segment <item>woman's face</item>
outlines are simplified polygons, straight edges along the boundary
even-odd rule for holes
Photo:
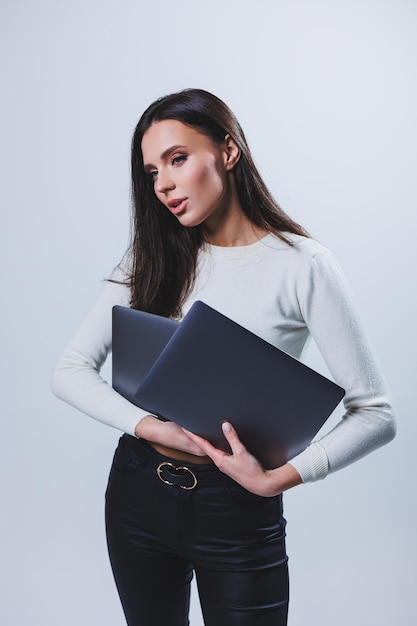
[[[231,195],[228,173],[235,161],[231,157],[230,143],[226,139],[222,144],[218,144],[194,128],[176,120],[162,120],[154,123],[145,133],[142,140],[142,151],[145,171],[152,179],[156,196],[183,225],[189,227],[212,222],[226,213],[229,207]]]

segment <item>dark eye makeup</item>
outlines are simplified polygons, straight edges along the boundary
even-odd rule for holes
[[[170,161],[171,166],[181,165],[181,164],[187,160],[187,155],[183,154],[173,156]],[[150,176],[151,179],[155,180],[158,174],[158,170],[151,170],[146,173]]]
[[[178,155],[174,157],[173,156],[171,163],[172,165],[176,165],[181,163],[185,161],[187,159],[187,155]]]

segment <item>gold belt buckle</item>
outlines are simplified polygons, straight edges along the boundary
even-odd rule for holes
[[[164,461],[166,462],[161,462],[157,468],[157,474],[161,481],[168,485],[173,486],[175,483],[169,481],[163,478],[162,471],[165,466],[171,468],[176,471],[180,470],[188,472],[192,476],[193,482],[192,486],[179,485],[181,489],[187,490],[191,490],[195,488],[197,484],[197,478],[193,471],[189,468],[185,466],[175,466],[174,464]]]

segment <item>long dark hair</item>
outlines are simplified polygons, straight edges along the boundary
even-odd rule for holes
[[[133,208],[129,274],[128,281],[131,291],[131,307],[170,317],[178,317],[181,312],[181,306],[194,281],[198,250],[205,243],[201,226],[184,227],[156,197],[151,177],[145,173],[141,144],[143,136],[154,122],[170,119],[176,120],[193,127],[220,144],[228,133],[235,141],[241,152],[240,158],[233,170],[239,199],[243,211],[253,224],[274,233],[291,246],[290,240],[282,233],[287,232],[307,236],[307,232],[284,212],[270,194],[254,163],[243,131],[234,115],[224,102],[210,93],[199,89],[187,89],[158,99],[149,106],[140,119],[134,133],[132,143],[132,192]]]

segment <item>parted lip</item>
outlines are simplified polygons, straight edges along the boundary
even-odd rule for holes
[[[170,208],[174,208],[180,204],[188,198],[182,197],[184,198],[179,198],[170,200],[168,203],[168,207]]]

